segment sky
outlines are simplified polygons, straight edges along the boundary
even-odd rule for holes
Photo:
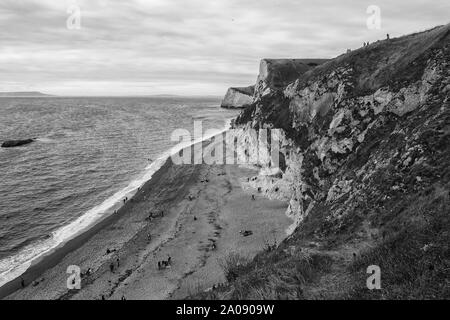
[[[312,1],[290,0],[26,0],[0,0],[0,91],[38,91],[59,95],[146,95],[163,94],[186,95],[223,95],[229,86],[247,86],[255,83],[260,60],[264,58],[331,58],[361,46],[363,42],[384,39],[388,33],[393,37],[424,30],[450,22],[450,0],[381,0],[359,1],[316,0]],[[379,16],[379,24],[367,24],[367,20]],[[369,6],[377,6],[380,12],[368,10]]]

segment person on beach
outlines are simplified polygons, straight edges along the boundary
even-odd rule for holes
[[[120,259],[118,258],[116,259],[117,265],[118,268],[120,265]]]
[[[114,272],[114,265],[112,262],[109,267],[110,267],[110,270],[113,274]]]

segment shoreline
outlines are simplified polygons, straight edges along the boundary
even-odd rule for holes
[[[90,211],[102,206],[109,201],[114,198],[117,194],[121,194],[121,199],[114,202],[105,209],[100,211],[103,216],[95,220],[89,224],[83,227],[67,238],[63,240],[53,248],[50,248],[28,261],[24,262],[30,264],[22,273],[0,285],[0,300],[4,297],[3,291],[11,292],[11,288],[16,287],[20,288],[20,279],[23,277],[26,283],[29,277],[28,274],[34,274],[40,272],[34,272],[35,269],[39,270],[43,268],[38,268],[42,261],[47,261],[49,256],[61,256],[61,252],[69,252],[65,248],[70,247],[75,240],[81,238],[86,234],[90,234],[90,229],[98,230],[97,225],[104,223],[107,224],[115,210],[119,211],[123,207],[122,198],[127,197],[131,200],[135,196],[139,189],[143,187],[152,180],[154,175],[164,169],[171,160],[171,156],[187,148],[192,148],[199,143],[205,143],[213,137],[229,130],[232,119],[228,119],[223,129],[216,130],[215,132],[201,138],[182,145],[180,144],[171,147],[164,152],[148,166],[145,169],[141,177],[130,181],[128,186],[121,189],[98,205],[88,210],[81,216],[78,219],[85,217]],[[60,228],[56,232],[68,227],[78,220],[76,220]],[[131,185],[140,182],[140,187]],[[34,277],[31,281],[35,280],[38,277]],[[156,167],[152,171],[152,166]],[[145,177],[150,174],[149,178]]]
[[[21,278],[24,278],[26,286],[30,284],[42,275],[46,270],[55,266],[66,255],[82,245],[98,232],[120,218],[126,211],[127,204],[137,195],[135,193],[128,201],[127,203],[119,207],[116,214],[114,214],[115,206],[111,209],[112,211],[104,218],[97,221],[91,226],[87,227],[85,231],[81,230],[79,234],[54,248],[50,252],[46,253],[32,261],[31,264],[24,273],[1,286],[0,289],[0,299],[2,299],[20,289],[21,289]],[[160,178],[164,170],[170,165],[170,157],[165,162],[153,175],[150,180],[144,183],[141,189],[147,188],[153,183]]]
[[[287,203],[258,196],[258,201],[251,201],[251,186],[244,187],[246,177],[259,174],[257,170],[233,165],[174,165],[169,155],[165,162],[141,188],[116,213],[110,215],[40,259],[27,269],[25,273],[0,288],[0,299],[99,299],[103,297],[110,299],[120,299],[123,295],[130,299],[169,299],[186,297],[201,281],[203,290],[225,280],[218,261],[231,252],[240,252],[250,258],[263,250],[268,240],[280,241],[286,237],[286,229],[293,222],[285,215]],[[81,291],[67,290],[66,285],[67,276],[66,271],[69,265],[78,265],[83,272],[92,268],[93,274],[82,279]],[[165,260],[169,256],[174,257],[174,267],[162,272],[155,267],[158,260]],[[255,233],[246,239],[240,235],[241,228],[251,228]],[[211,136],[186,146],[195,150],[196,143],[210,144]],[[164,218],[148,219],[149,212],[164,212]],[[120,259],[120,265],[111,273],[109,267]],[[23,277],[27,286],[22,290],[19,281]],[[114,254],[104,254],[114,247]],[[146,238],[149,234],[153,235],[151,241]],[[39,278],[37,285],[31,283]],[[143,282],[149,285],[142,287]],[[195,200],[190,200],[192,194]]]

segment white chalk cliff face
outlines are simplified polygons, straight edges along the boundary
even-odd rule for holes
[[[321,64],[327,61],[326,59],[264,59],[260,61],[259,74],[256,82],[254,100],[258,100],[276,90],[284,87],[308,71]]]
[[[419,34],[378,42],[338,57],[321,65],[308,65],[305,60],[269,59],[262,60],[252,103],[240,115],[233,124],[237,128],[281,128],[285,134],[283,150],[287,166],[281,177],[273,177],[251,181],[252,185],[265,191],[269,197],[287,198],[289,202],[288,214],[295,221],[288,233],[293,233],[301,224],[307,216],[313,213],[323,215],[323,223],[317,232],[328,232],[346,227],[358,208],[365,207],[380,196],[385,202],[394,197],[385,190],[400,190],[406,187],[406,181],[380,182],[379,177],[388,173],[396,177],[407,167],[422,171],[422,167],[432,168],[440,166],[435,158],[440,150],[430,150],[430,142],[424,142],[428,130],[436,130],[433,134],[438,141],[444,133],[441,122],[448,121],[450,86],[449,25]],[[418,117],[425,126],[417,126]],[[413,181],[424,181],[422,175]]]
[[[257,78],[255,86],[243,87],[235,87],[229,88],[222,102],[221,107],[226,108],[244,108],[261,99],[262,97],[282,88],[283,88],[308,71],[321,64],[329,60],[326,59],[263,59],[260,63],[259,74]]]
[[[221,108],[245,108],[253,102],[254,86],[248,87],[233,87],[228,89],[226,94],[221,104]]]
[[[285,214],[294,220],[287,232],[288,236],[279,244],[265,248],[224,287],[207,294],[208,298],[219,299],[425,299],[449,298],[448,282],[449,258],[450,228],[450,24],[398,38],[382,40],[344,54],[316,66],[284,59],[262,61],[252,103],[241,111],[231,125],[237,134],[241,157],[261,154],[258,174],[243,182],[243,187],[269,198],[281,199],[289,205]],[[268,129],[281,130],[280,139],[270,139],[270,149],[279,140],[280,166],[274,167],[273,152],[260,152],[256,138]],[[383,290],[367,290],[367,268],[370,264],[382,268]]]

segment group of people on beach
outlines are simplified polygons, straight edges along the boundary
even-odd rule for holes
[[[162,260],[157,262],[158,270],[163,270],[172,267],[172,257],[168,256],[167,260]],[[109,272],[114,273],[120,266],[120,257],[115,257],[117,258],[109,263]],[[149,212],[148,220],[157,217],[164,217],[164,211],[160,210],[162,211],[156,212]],[[93,271],[90,267],[85,273],[81,273],[81,277],[92,275]],[[109,255],[113,253],[117,252],[117,249],[106,248],[106,255]],[[20,284],[23,289],[26,285],[24,278],[20,278]],[[244,236],[247,236],[251,234],[251,231],[245,231],[240,233]],[[211,250],[216,250],[217,246],[214,241],[211,245]],[[188,196],[189,201],[193,201],[196,197],[192,195]],[[151,241],[152,237],[149,232],[147,235],[147,240]],[[207,179],[203,179],[200,183],[207,183],[210,181]],[[128,201],[128,196],[122,199],[124,204]],[[101,295],[101,301],[106,299],[105,295]],[[252,200],[256,200],[255,195],[252,195]],[[124,295],[120,300],[126,300]],[[197,216],[193,216],[194,220],[197,220]],[[115,210],[114,213],[118,213],[118,210]]]
[[[162,270],[172,266],[172,260],[170,256],[169,256],[167,260],[158,261],[158,270]]]
[[[118,269],[120,266],[120,260],[117,256],[116,263],[115,265],[113,262],[110,263],[109,268],[112,273],[114,273],[114,272],[116,265]]]
[[[150,211],[146,220],[151,221],[153,218],[158,217],[164,217],[164,211],[162,210],[160,211],[155,213],[155,212]]]

